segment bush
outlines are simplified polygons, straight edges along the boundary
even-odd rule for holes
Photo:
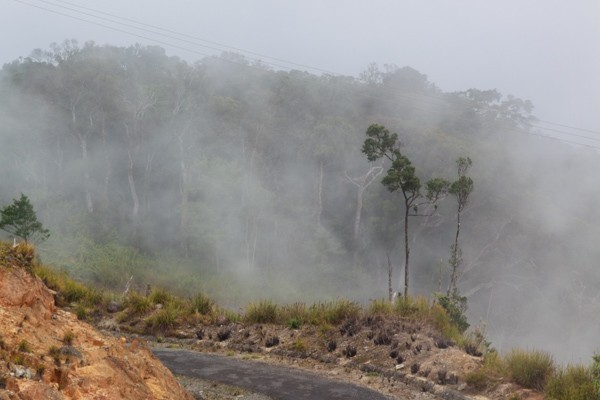
[[[416,298],[399,296],[394,304],[394,311],[402,317],[417,318],[415,319],[423,318],[427,318],[430,314],[431,307],[427,299],[420,297]]]
[[[550,398],[557,400],[595,400],[600,399],[600,395],[596,389],[591,369],[578,365],[572,366],[570,365],[559,370],[549,378],[545,388],[545,394]]]
[[[166,305],[173,302],[175,299],[173,295],[173,294],[164,289],[159,289],[154,289],[151,293],[149,297],[150,302],[153,304],[159,304]]]
[[[554,364],[552,356],[548,352],[534,350],[532,351],[527,351],[519,349],[514,349],[506,355],[505,359],[508,370],[514,382],[524,387],[539,390],[543,390],[545,384],[552,374],[554,370]]]
[[[164,332],[176,326],[177,321],[181,314],[181,310],[176,304],[171,303],[168,304],[146,320],[146,326],[153,331],[157,331]]]
[[[380,299],[378,300],[374,300],[370,303],[369,308],[369,315],[388,315],[393,312],[393,308],[392,304],[388,301],[384,299]]]
[[[32,350],[30,345],[26,340],[22,340],[18,345],[18,351],[26,353],[30,353]]]
[[[262,300],[257,303],[250,303],[246,308],[244,317],[244,321],[250,323],[276,323],[278,320],[278,306],[269,300]]]
[[[335,301],[324,303],[317,303],[312,305],[309,310],[310,322],[315,325],[320,325],[324,323],[328,324],[337,325],[347,319],[360,317],[362,310],[360,304],[344,299],[339,299]]]
[[[438,302],[447,312],[452,322],[461,333],[465,332],[468,329],[469,325],[465,314],[467,309],[467,300],[465,296],[461,296],[456,292],[447,295],[436,293],[435,297]]]
[[[70,346],[72,345],[75,338],[75,334],[71,331],[70,330],[66,332],[65,331],[63,338],[63,343],[65,343],[65,345]]]
[[[128,315],[144,315],[152,309],[152,303],[149,298],[137,292],[130,292],[123,303],[128,310]]]
[[[212,313],[213,309],[213,302],[209,297],[202,293],[198,293],[191,299],[190,310],[191,313],[198,313],[202,315],[208,315]]]
[[[280,312],[282,319],[288,321],[288,327],[292,324],[292,321],[297,321],[293,323],[293,324],[298,326],[292,329],[298,329],[300,325],[308,321],[310,317],[309,311],[305,304],[297,302],[290,305],[285,305],[281,307]]]

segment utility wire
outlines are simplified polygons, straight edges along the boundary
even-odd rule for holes
[[[107,18],[51,2],[47,0],[38,0],[39,2],[111,23],[138,30],[193,45],[217,51],[224,51],[218,46],[304,68],[329,74],[335,76],[343,76],[334,72],[269,56],[235,47],[214,42],[145,23],[95,9],[78,5],[62,0],[53,0],[56,2],[66,4],[106,16],[111,17]],[[59,11],[20,0],[12,0],[18,3],[70,18],[157,43],[170,47],[186,51],[206,57],[211,57],[211,55],[186,47],[142,35]],[[408,93],[394,93],[395,96],[404,98],[419,102],[428,102],[433,105],[447,106],[447,101],[439,96],[429,95],[412,95]],[[535,123],[529,123],[531,127],[553,132],[568,136],[577,137],[599,142],[600,139],[542,126]],[[535,121],[560,127],[582,131],[600,135],[598,131],[542,120]],[[537,136],[559,140],[567,143],[596,148],[595,146],[540,134],[533,134]],[[274,67],[288,70],[293,69],[287,66],[256,59],[255,60]],[[148,27],[153,29],[142,28],[126,23],[117,21],[111,18],[115,18]],[[226,59],[221,59],[224,61],[253,68],[253,66]],[[366,97],[376,100],[382,100],[378,97],[362,94]],[[215,45],[209,46],[197,42],[199,41]],[[179,38],[172,35],[180,36],[194,40]],[[426,112],[424,108],[414,107]]]
[[[65,4],[85,10],[91,11],[103,15],[115,18],[171,34],[202,42],[243,53],[249,54],[254,56],[279,62],[325,73],[331,75],[342,75],[335,72],[304,64],[302,64],[287,60],[263,54],[221,43],[205,39],[195,36],[160,27],[155,25],[149,24],[136,20],[116,15],[92,8],[82,6],[63,0],[54,0],[55,2]],[[55,5],[46,0],[37,0],[45,3]],[[68,8],[69,9],[79,13],[79,11]],[[195,42],[188,42],[190,43],[200,45]],[[64,7],[59,5],[55,6]],[[119,22],[113,21],[111,21],[117,23]],[[153,32],[159,34],[161,33],[155,32]]]

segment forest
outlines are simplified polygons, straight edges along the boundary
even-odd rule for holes
[[[51,237],[38,245],[41,259],[81,280],[122,291],[129,283],[143,291],[147,284],[173,289],[184,295],[204,291],[224,305],[239,307],[248,300],[266,298],[288,302],[348,297],[358,301],[387,298],[388,265],[392,265],[394,290],[403,291],[403,200],[380,182],[391,164],[383,159],[370,162],[361,150],[368,127],[377,123],[398,134],[400,149],[410,160],[422,182],[437,176],[452,181],[457,178],[456,161],[460,156],[472,159],[473,192],[461,215],[462,268],[456,284],[468,299],[470,322],[485,321],[492,342],[499,349],[515,345],[548,349],[564,360],[586,360],[597,345],[599,300],[597,268],[600,212],[596,204],[600,189],[591,172],[600,170],[600,159],[596,150],[573,146],[537,132],[533,104],[491,88],[448,93],[441,90],[422,73],[410,67],[370,64],[356,77],[276,70],[232,52],[191,63],[169,55],[160,47],[79,44],[71,40],[5,64],[0,72],[0,206],[27,194]],[[456,202],[448,197],[428,216],[410,218],[411,294],[428,296],[449,286],[451,250],[456,232]]]

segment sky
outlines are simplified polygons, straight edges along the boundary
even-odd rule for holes
[[[409,66],[424,74],[443,91],[462,91],[470,88],[491,89],[533,101],[542,133],[600,147],[600,5],[600,0],[555,1],[551,0],[515,0],[495,1],[469,0],[287,0],[229,0],[209,1],[174,0],[161,2],[154,0],[0,0],[0,21],[4,34],[0,39],[0,64],[28,55],[35,48],[47,49],[52,42],[60,43],[67,39],[125,46],[136,43],[161,45],[169,53],[193,61],[225,51],[235,51],[278,67],[356,76],[371,63]]]

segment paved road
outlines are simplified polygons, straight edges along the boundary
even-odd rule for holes
[[[350,400],[389,400],[386,396],[371,390],[350,384],[331,380],[310,373],[264,363],[214,355],[179,349],[153,349],[154,354],[175,374],[211,380],[226,384],[245,388],[255,392],[264,394],[278,400],[294,400],[298,399],[327,400],[339,399]]]

